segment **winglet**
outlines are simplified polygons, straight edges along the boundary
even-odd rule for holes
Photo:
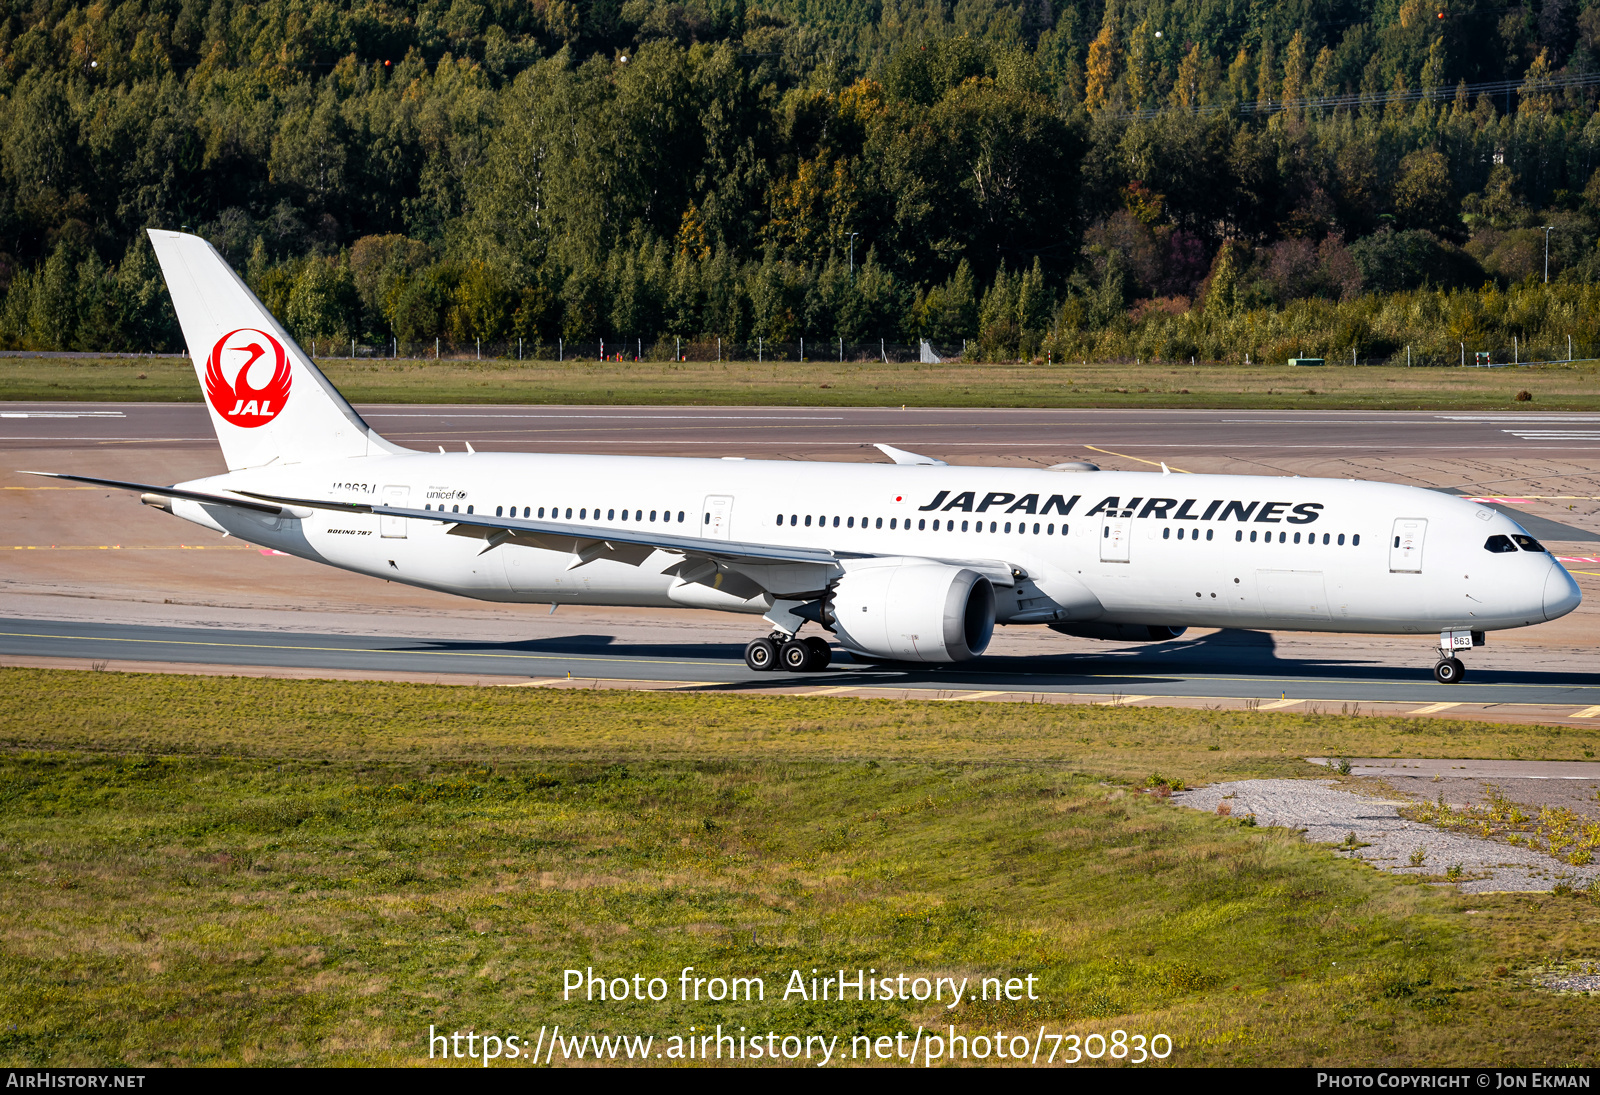
[[[948,466],[946,462],[881,443],[877,443],[873,446],[889,457],[896,465],[921,466]]]

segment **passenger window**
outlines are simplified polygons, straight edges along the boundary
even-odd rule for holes
[[[1250,542],[1256,542],[1257,538],[1257,533],[1254,529],[1250,533]]]
[[[918,530],[921,531],[926,529],[926,519],[919,519],[918,524]]]
[[[1345,534],[1338,534],[1337,539],[1337,546],[1343,546],[1345,542]]]
[[[452,512],[459,513],[460,509],[459,505],[453,505],[452,508]]]
[[[1051,523],[1046,526],[1048,535],[1055,535],[1055,530],[1054,525],[1055,524]]]
[[[615,510],[608,510],[607,517],[608,520],[613,520],[615,517]],[[624,520],[626,515],[624,514]]]
[[[961,531],[965,532],[968,531],[968,521],[963,520],[961,526]]]
[[[1287,532],[1280,532],[1278,535],[1278,542],[1281,544],[1287,541]],[[1297,543],[1298,541],[1298,533],[1297,535]]]
[[[503,516],[503,507],[497,506],[495,515],[498,517]]]
[[[804,523],[805,527],[810,527],[812,523],[812,516],[808,514],[805,516]]]
[[[1032,531],[1034,535],[1038,535],[1040,532],[1040,523],[1034,523]]]
[[[1170,528],[1163,528],[1162,533],[1162,539],[1170,539],[1171,530]]]
[[[1323,534],[1322,542],[1324,545],[1328,545],[1330,541],[1330,534]]]
[[[1212,540],[1214,530],[1210,529],[1206,529],[1206,539],[1208,542]]]
[[[565,511],[565,516],[568,520],[572,519],[573,512],[571,507],[567,507]]]
[[[1236,530],[1235,541],[1237,542],[1241,542],[1243,538],[1243,534],[1242,530]]]
[[[832,520],[832,526],[836,528],[840,526],[840,518],[836,515]]]
[[[1513,534],[1512,538],[1515,542],[1523,551],[1544,553],[1546,550],[1539,542],[1528,536]]]
[[[934,531],[939,531],[941,526],[939,520],[935,519],[933,522],[932,527]]]
[[[875,520],[875,527],[880,530],[883,526],[883,519],[880,517]]]
[[[797,525],[798,521],[798,515],[791,514],[789,520],[789,524],[791,527]]]
[[[1296,532],[1293,537],[1293,542],[1298,545],[1301,541],[1301,533]]]
[[[684,522],[685,518],[685,511],[678,511],[677,516],[677,521],[680,523]]]
[[[1351,546],[1359,546],[1360,542],[1360,538],[1359,534],[1352,534]]]
[[[467,509],[467,514],[474,514],[474,505],[469,505]]]
[[[776,519],[776,524],[780,526],[784,524],[784,516],[781,514],[779,514]]]
[[[1510,538],[1504,535],[1492,535],[1486,541],[1483,548],[1492,553],[1515,553],[1517,548]]]
[[[897,526],[897,519],[891,518],[890,521],[889,526],[891,530],[895,529]]]
[[[997,531],[997,523],[992,521],[989,524],[989,530],[992,534]]]

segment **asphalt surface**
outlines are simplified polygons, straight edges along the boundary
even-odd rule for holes
[[[1270,455],[1316,453],[1576,454],[1600,455],[1600,414],[1520,412],[1516,413],[1063,409],[576,407],[550,406],[364,405],[356,408],[377,431],[401,444],[523,451],[566,452],[670,451],[687,455],[779,454],[794,450],[863,450],[878,442],[926,450],[957,463],[967,453],[1012,452],[1024,460],[1033,452],[1100,444],[1141,455],[1212,451],[1262,455],[1263,474],[1271,474]],[[84,443],[215,446],[215,440],[201,404],[72,403],[11,403],[0,405],[0,449],[53,448]]]
[[[1243,631],[1212,632],[1194,640],[1107,649],[1106,653],[987,657],[965,665],[930,667],[855,663],[843,654],[826,672],[799,674],[749,671],[742,660],[742,646],[726,643],[648,645],[602,633],[515,641],[481,641],[192,627],[174,627],[0,618],[0,655],[126,661],[201,663],[228,666],[482,675],[544,680],[572,678],[676,684],[699,689],[788,689],[798,686],[944,691],[1068,693],[1134,700],[1203,696],[1275,700],[1287,695],[1323,701],[1573,705],[1574,709],[1600,705],[1600,673],[1518,671],[1472,668],[1463,684],[1442,687],[1432,680],[1428,664],[1401,666],[1281,658],[1267,634]]]

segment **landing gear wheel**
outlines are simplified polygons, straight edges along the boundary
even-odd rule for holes
[[[748,667],[757,671],[767,671],[776,667],[778,652],[776,644],[769,638],[762,637],[754,640],[747,645],[744,656]]]
[[[802,640],[793,640],[783,644],[779,651],[779,658],[784,668],[796,672],[803,672],[811,669],[814,658],[813,652],[807,643]]]
[[[809,667],[813,671],[820,671],[826,669],[831,663],[831,649],[826,641],[818,636],[808,636],[804,641],[805,645],[812,651],[813,659]]]
[[[1451,657],[1442,659],[1435,665],[1433,672],[1436,681],[1442,684],[1453,684],[1458,683],[1463,679],[1465,672],[1464,664],[1457,658]]]

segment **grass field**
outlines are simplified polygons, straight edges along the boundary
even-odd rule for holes
[[[354,402],[866,406],[1299,408],[1304,409],[1524,409],[1532,411],[1600,409],[1600,362],[1518,369],[1419,369],[1337,366],[1320,368],[1147,365],[1080,365],[816,363],[686,363],[382,362],[323,359],[318,363],[336,386]],[[0,358],[0,400],[199,401],[202,395],[189,362],[178,358]],[[1534,396],[1530,402],[1513,401],[1522,389]]]
[[[1141,787],[1255,775],[1311,774],[1300,757],[1314,754],[1580,757],[1594,730],[1176,710],[569,691],[0,670],[0,1062],[8,1066],[215,1063],[409,1063],[426,1057],[428,1026],[534,1037],[545,1023],[578,1033],[671,1036],[716,1027],[850,1038],[949,1025],[973,1032],[1170,1035],[1173,1064],[1596,1064],[1594,1002],[1536,991],[1518,971],[1600,953],[1595,903],[1583,896],[1476,896],[1383,875],[1286,834],[1173,807]],[[961,1005],[780,1001],[791,969],[1037,979],[1039,1000]],[[665,977],[675,993],[666,1003],[560,1001],[562,969],[592,967],[611,976]],[[765,1003],[681,1003],[675,996],[682,966],[706,976],[764,976]]]

